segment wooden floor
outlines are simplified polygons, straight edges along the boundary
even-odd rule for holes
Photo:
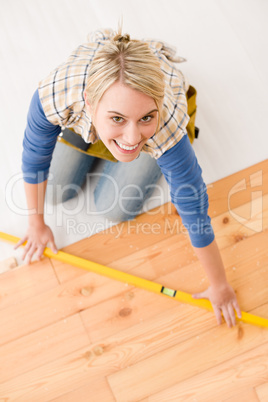
[[[13,269],[0,276],[0,401],[52,402],[147,401],[153,402],[180,401],[268,401],[268,330],[240,323],[234,329],[228,329],[225,323],[218,327],[213,314],[197,308],[181,304],[170,298],[158,295],[45,258],[41,261]],[[229,280],[236,291],[242,310],[268,318],[268,160],[208,186],[210,201],[210,214]],[[67,252],[191,293],[204,290],[208,284],[205,274],[192,249],[187,235],[182,229],[180,219],[171,205],[167,204],[139,217],[135,221],[122,224],[65,248]]]

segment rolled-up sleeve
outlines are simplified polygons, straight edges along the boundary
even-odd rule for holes
[[[36,90],[32,98],[27,118],[27,123],[23,140],[22,167],[23,177],[25,182],[35,184],[47,180],[48,174],[53,152],[56,144],[57,138],[61,131],[61,127],[58,125],[54,125],[48,121],[44,113],[39,97],[38,90]]]
[[[158,164],[170,188],[171,199],[181,217],[183,223],[189,234],[192,245],[199,248],[207,246],[213,241],[215,236],[211,223],[211,219],[208,215],[208,208],[209,204],[208,199],[207,189],[202,177],[202,171],[199,165],[194,151],[189,140],[188,135],[184,135],[182,139],[173,147],[165,152],[157,161]]]

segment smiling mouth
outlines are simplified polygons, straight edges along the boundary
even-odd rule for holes
[[[133,146],[127,146],[115,140],[114,140],[117,146],[121,149],[125,151],[133,151],[137,149],[139,145],[140,144],[137,144]]]

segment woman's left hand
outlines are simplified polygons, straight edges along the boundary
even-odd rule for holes
[[[229,328],[236,325],[235,310],[238,317],[241,318],[241,313],[234,290],[232,288],[227,282],[217,287],[215,286],[211,286],[203,292],[199,293],[193,295],[193,298],[197,299],[201,299],[201,298],[210,300],[212,304],[218,324],[220,325],[222,322],[222,313],[224,317],[227,324]]]

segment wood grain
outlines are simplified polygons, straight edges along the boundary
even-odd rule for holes
[[[122,402],[202,401],[207,402],[241,400],[266,401],[268,374],[268,330],[240,323],[230,330],[225,324],[218,326],[213,314],[156,294],[45,258],[41,261],[19,267],[0,275],[0,400],[49,402],[88,401]],[[268,318],[268,194],[267,163],[264,162],[221,180],[209,188],[212,221],[229,281],[236,291],[241,309]],[[208,285],[204,270],[195,255],[180,220],[172,205],[167,203],[157,213],[140,215],[131,225],[126,223],[65,248],[65,251],[160,283],[166,286],[192,293],[204,290]],[[235,187],[228,209],[228,197]]]
[[[268,375],[265,383],[262,384],[256,387],[255,388],[256,393],[260,402],[266,402],[268,399]]]

